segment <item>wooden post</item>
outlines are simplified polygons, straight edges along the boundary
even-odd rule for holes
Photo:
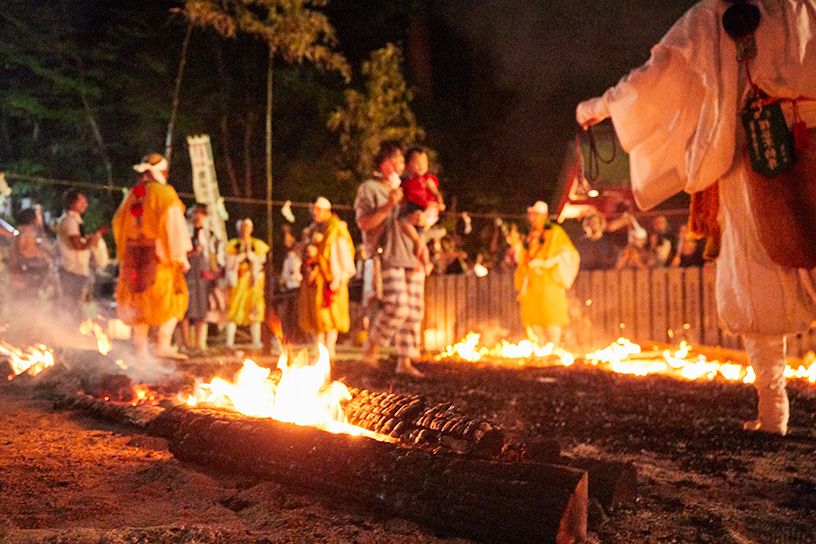
[[[635,295],[635,270],[629,269],[624,269],[619,271],[619,289],[620,293],[619,316],[620,322],[619,335],[627,337],[631,339],[635,339],[636,327],[636,315],[635,308],[636,304]]]
[[[650,279],[651,271],[647,269],[639,269],[635,271],[634,283],[635,281],[635,310],[636,320],[634,337],[640,342],[648,340],[653,340],[651,326],[652,328],[651,302]]]
[[[703,267],[701,276],[702,290],[702,342],[707,345],[714,346],[718,346],[722,344],[718,322],[718,318],[716,302],[716,270],[714,265],[710,265]]]
[[[620,326],[621,322],[620,301],[620,270],[609,270],[605,272],[605,291],[604,310],[606,314],[605,321],[607,334],[611,335],[614,340],[622,335]]]
[[[667,275],[665,269],[651,269],[651,298],[652,304],[651,313],[652,317],[651,340],[659,342],[663,342],[667,341],[667,331],[668,327],[667,314],[667,305],[666,282]]]
[[[668,339],[669,343],[677,341],[675,339],[684,332],[684,326],[685,322],[684,318],[683,291],[683,270],[676,268],[666,269],[667,283],[668,328],[672,331],[673,335],[670,335]]]
[[[695,344],[699,344],[702,338],[701,329],[701,276],[699,268],[686,268],[681,270],[683,270],[684,291],[684,326],[689,325],[685,331],[688,341]]]

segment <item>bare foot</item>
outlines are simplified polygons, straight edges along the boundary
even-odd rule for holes
[[[379,370],[379,352],[380,350],[378,345],[372,343],[368,343],[364,350],[363,357],[363,361],[369,366],[374,369]]]
[[[156,357],[160,358],[176,360],[185,360],[189,359],[188,355],[180,352],[174,348],[170,347],[166,347],[162,348],[157,348],[155,352]]]
[[[412,365],[410,359],[400,359],[397,364],[395,371],[396,374],[400,374],[405,375],[416,378],[423,378],[426,376],[422,372]]]

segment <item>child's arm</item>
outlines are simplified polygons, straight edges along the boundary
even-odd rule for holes
[[[434,177],[429,177],[426,181],[427,188],[435,198],[437,202],[440,211],[445,211],[445,206],[443,198],[438,186],[438,182]]]

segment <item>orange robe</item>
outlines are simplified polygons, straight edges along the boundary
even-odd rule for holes
[[[169,239],[167,224],[168,211],[175,206],[179,207],[183,217],[185,208],[173,187],[155,182],[145,183],[146,194],[142,200],[143,213],[140,219],[131,214],[131,207],[139,201],[131,190],[115,214],[112,222],[114,238],[117,246],[117,257],[121,267],[124,262],[128,241],[143,237],[156,242],[156,278],[145,291],[138,293],[132,292],[125,278],[120,273],[116,294],[118,317],[130,325],[145,325],[158,326],[172,318],[183,319],[188,303],[188,294],[182,263],[171,261],[171,243]]]
[[[317,273],[311,278],[305,273],[300,288],[299,311],[299,323],[302,330],[308,333],[319,333],[334,330],[347,333],[350,327],[348,285],[348,279],[353,274],[353,270],[345,270],[345,276],[336,291],[331,291],[330,300],[326,300],[326,288],[334,279],[333,269],[337,270],[337,263],[332,262],[332,248],[339,239],[343,239],[350,255],[345,256],[352,266],[354,262],[354,246],[346,223],[333,214],[327,223],[324,238],[317,246]],[[334,258],[340,260],[340,255]]]
[[[578,269],[579,255],[569,238],[559,225],[551,225],[544,233],[543,243],[533,240],[529,247],[520,251],[519,262],[514,274],[514,282],[518,295],[522,322],[525,327],[538,326],[544,327],[557,326],[565,326],[569,324],[568,304],[566,291],[572,285]],[[553,259],[553,266],[548,267],[530,266],[533,260],[544,260]]]

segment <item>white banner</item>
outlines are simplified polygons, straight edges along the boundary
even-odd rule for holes
[[[226,248],[228,239],[225,221],[228,217],[221,197],[216,175],[210,139],[208,135],[187,136],[187,140],[192,169],[194,194],[197,202],[208,206],[208,226],[220,243],[221,248]]]

